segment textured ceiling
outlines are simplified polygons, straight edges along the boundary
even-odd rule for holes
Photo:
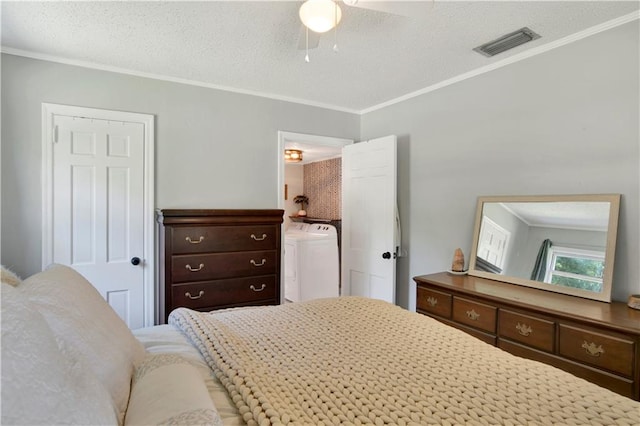
[[[499,203],[504,207],[530,226],[561,228],[584,230],[591,230],[606,231],[609,223],[610,206],[610,202],[598,202],[594,201],[588,202],[568,201],[570,202],[531,202]]]
[[[494,2],[478,1],[472,2],[444,1],[410,2],[411,16],[405,17],[342,5],[343,15],[338,31],[339,53],[332,52],[334,33],[323,34],[318,48],[310,51],[311,63],[304,62],[304,51],[297,49],[300,26],[298,11],[301,1],[138,2],[2,2],[2,47],[5,52],[44,57],[48,55],[67,61],[87,62],[98,66],[187,80],[197,83],[358,112],[439,83],[532,48],[549,43],[638,10],[639,1],[539,2],[509,1]],[[474,47],[526,25],[543,37],[491,59],[471,51]]]

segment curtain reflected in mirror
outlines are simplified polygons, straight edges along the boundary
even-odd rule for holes
[[[538,196],[520,197],[479,197],[469,274],[502,281],[603,301],[610,301],[612,274],[620,195],[605,195]]]
[[[545,239],[542,243],[538,252],[530,279],[532,280],[544,282],[546,273],[548,269],[547,265],[550,251],[552,243],[550,239]]]

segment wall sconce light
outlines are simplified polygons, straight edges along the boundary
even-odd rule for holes
[[[301,162],[303,159],[303,153],[301,150],[293,149],[286,149],[285,152],[285,161],[288,162]]]

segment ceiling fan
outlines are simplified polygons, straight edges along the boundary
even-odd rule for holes
[[[299,15],[302,22],[298,45],[298,49],[308,51],[304,59],[309,62],[308,50],[318,47],[321,34],[325,33],[332,29],[336,28],[342,18],[342,11],[340,3],[344,6],[371,10],[403,16],[410,16],[412,11],[415,11],[408,2],[401,2],[370,0],[306,0],[301,6],[299,10]],[[337,40],[333,47],[334,51],[338,51]]]

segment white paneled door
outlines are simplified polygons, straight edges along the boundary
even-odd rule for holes
[[[145,288],[144,284],[145,252],[145,124],[138,122],[117,121],[53,114],[52,119],[51,219],[51,261],[71,266],[91,282],[131,329],[145,326]]]
[[[504,269],[509,240],[511,235],[509,231],[498,225],[487,217],[483,215],[482,220],[477,252],[478,256],[501,269]]]
[[[396,136],[394,135],[349,145],[343,148],[342,171],[343,175],[342,262],[343,295],[350,295],[368,297],[395,303],[396,239]]]

